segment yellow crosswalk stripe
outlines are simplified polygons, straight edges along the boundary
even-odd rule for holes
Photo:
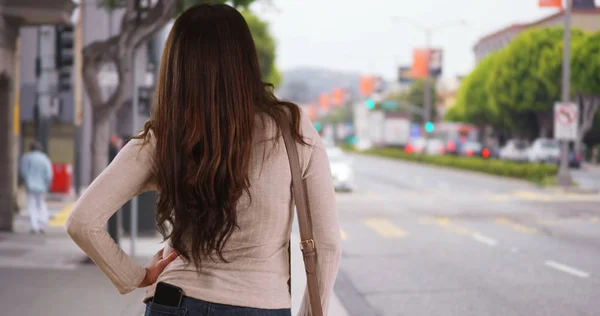
[[[452,223],[450,219],[446,217],[437,217],[433,219],[423,219],[419,222],[426,224],[434,224],[442,228],[447,231],[461,235],[470,236],[478,233],[475,231]]]
[[[74,204],[70,204],[66,206],[65,206],[62,210],[55,214],[55,216],[49,221],[49,225],[52,227],[61,227],[65,226],[66,222],[67,219],[72,209],[73,205]]]
[[[405,237],[410,234],[398,227],[389,220],[382,218],[371,218],[366,220],[363,222],[381,236],[387,238],[400,238]]]
[[[347,236],[346,232],[342,229],[340,227],[341,240],[347,240],[348,237]]]
[[[538,232],[537,228],[527,226],[519,223],[513,222],[506,218],[500,217],[502,218],[496,218],[495,222],[502,225],[509,227],[514,230],[520,232],[529,234]]]
[[[516,191],[515,190],[514,195],[520,198],[533,201],[543,201],[548,202],[553,200],[553,197],[550,195],[532,192],[530,191]]]

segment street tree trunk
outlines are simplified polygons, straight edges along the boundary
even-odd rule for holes
[[[0,12],[0,231],[12,231],[15,208],[18,208],[17,199],[15,171],[17,167],[16,156],[16,138],[13,132],[13,124],[19,124],[19,121],[14,122],[14,106],[13,85],[19,83],[14,83],[15,73],[16,56],[15,52],[18,33],[18,25],[10,23]]]
[[[539,137],[542,138],[548,138],[552,135],[550,135],[552,128],[552,114],[547,112],[539,112],[536,114],[538,123],[539,131]]]
[[[597,111],[600,106],[600,96],[581,94],[578,94],[578,99],[580,114],[580,120],[578,129],[577,138],[575,142],[575,152],[580,155],[583,140],[586,134],[591,130],[594,120]]]
[[[93,113],[92,160],[92,178],[98,176],[108,164],[108,153],[110,126],[110,120],[113,115],[133,93],[133,55],[135,48],[162,29],[171,19],[175,14],[180,1],[176,0],[160,1],[140,15],[135,5],[136,0],[127,0],[126,10],[121,23],[121,30],[119,34],[106,40],[93,42],[85,47],[83,51],[83,65],[82,69],[84,85],[89,98]],[[118,81],[116,88],[107,100],[103,99],[101,86],[98,79],[98,75],[102,67],[108,63],[114,63],[117,69]]]

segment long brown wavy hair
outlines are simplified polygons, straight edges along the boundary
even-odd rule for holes
[[[295,104],[278,100],[274,95],[272,85],[262,81],[256,48],[248,26],[242,15],[231,6],[219,4],[214,5],[204,4],[189,8],[177,18],[168,37],[162,58],[152,114],[139,137],[146,140],[155,136],[154,175],[158,196],[155,215],[160,233],[183,258],[199,267],[204,258],[212,258],[214,254],[227,263],[222,253],[224,245],[237,227],[236,204],[245,191],[249,195],[249,168],[253,139],[253,129],[256,116],[272,118],[278,128],[277,136],[280,136],[280,124],[291,121],[293,135],[297,142],[305,143],[299,132],[300,110]]]

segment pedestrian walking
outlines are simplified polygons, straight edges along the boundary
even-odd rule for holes
[[[49,216],[46,204],[46,194],[49,190],[53,176],[52,166],[49,157],[43,151],[42,145],[36,141],[32,141],[30,145],[30,151],[22,156],[20,163],[20,174],[24,182],[27,193],[27,207],[30,218],[31,228],[31,233],[44,233],[47,227],[49,220]]]
[[[336,210],[334,189],[329,162],[323,142],[310,120],[296,104],[279,100],[273,94],[272,85],[263,82],[256,50],[248,25],[242,15],[232,7],[222,4],[204,4],[190,8],[176,19],[165,45],[152,115],[140,134],[125,145],[110,164],[93,182],[76,203],[67,221],[67,232],[79,246],[101,269],[121,293],[128,293],[139,287],[146,287],[146,316],[169,315],[203,316],[208,315],[291,315],[290,274],[290,243],[295,203],[308,285],[300,310],[300,315],[326,316],[341,256],[341,239]],[[159,231],[165,239],[167,246],[159,250],[146,268],[140,265],[115,244],[105,229],[106,222],[122,205],[136,195],[148,190],[157,190],[156,219]]]

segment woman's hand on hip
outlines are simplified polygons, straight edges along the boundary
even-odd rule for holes
[[[163,249],[160,249],[154,256],[151,261],[146,268],[146,274],[143,281],[137,286],[141,288],[149,286],[155,283],[160,275],[164,270],[168,264],[175,260],[178,256],[178,254],[174,252],[169,253],[166,257],[163,258]]]

